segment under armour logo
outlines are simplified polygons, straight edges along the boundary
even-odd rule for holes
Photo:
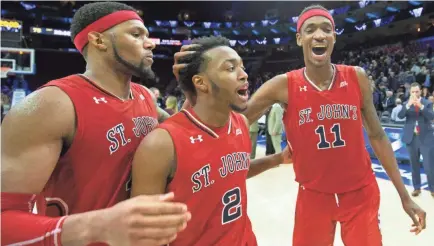
[[[304,87],[300,86],[300,91],[307,91],[307,86],[302,86]]]
[[[93,97],[94,100],[96,104],[99,104],[101,102],[107,103],[106,99],[103,97],[99,98]]]
[[[236,129],[236,135],[238,135],[242,134],[242,133],[241,129]]]
[[[342,81],[340,84],[340,88],[345,87],[343,86],[348,86],[348,83],[346,81]]]
[[[202,135],[198,135],[197,138],[194,138],[192,135],[190,138],[191,143],[193,144],[197,141],[202,142],[203,140]]]

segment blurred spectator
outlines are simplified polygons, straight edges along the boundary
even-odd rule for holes
[[[404,124],[406,119],[404,118],[402,119],[398,117],[398,113],[402,110],[402,102],[399,98],[395,100],[395,102],[396,106],[393,109],[391,115],[391,119],[393,123],[402,124]]]
[[[165,111],[170,115],[172,115],[178,112],[178,105],[177,98],[174,96],[168,96],[165,103],[166,105]]]
[[[389,90],[389,91],[386,92],[386,97],[383,102],[383,107],[384,111],[388,111],[390,115],[391,114],[393,109],[395,106],[395,100],[393,92]]]

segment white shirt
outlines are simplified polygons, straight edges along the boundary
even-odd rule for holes
[[[403,122],[407,119],[404,117],[403,119],[398,117],[398,113],[402,110],[402,104],[398,104],[397,106],[393,108],[391,115],[391,120],[395,121],[396,122]]]

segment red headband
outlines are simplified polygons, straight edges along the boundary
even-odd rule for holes
[[[143,21],[140,17],[135,11],[127,10],[123,10],[121,11],[117,11],[101,18],[92,23],[78,33],[74,39],[74,44],[81,53],[83,49],[88,42],[88,33],[93,32],[102,32],[114,26],[126,21],[131,20],[138,20]]]
[[[333,18],[329,12],[322,9],[311,9],[302,14],[302,16],[298,19],[297,24],[297,32],[299,33],[302,26],[305,21],[310,18],[316,16],[321,16],[325,17],[331,21],[333,27],[334,29],[335,25]]]

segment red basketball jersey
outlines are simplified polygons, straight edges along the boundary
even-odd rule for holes
[[[369,155],[365,147],[361,114],[362,98],[355,69],[351,66],[333,65],[334,71],[332,82],[327,90],[321,90],[313,82],[309,81],[305,73],[305,68],[293,71],[287,73],[288,83],[288,105],[284,117],[287,140],[293,151],[293,159],[296,181],[307,188],[328,193],[342,193],[360,188],[370,183],[374,178]]]
[[[242,116],[236,113],[231,113],[229,122],[222,128],[212,129],[201,122],[192,110],[184,110],[170,118],[158,127],[168,131],[172,138],[176,152],[177,167],[175,175],[167,189],[174,192],[176,200],[187,204],[192,214],[192,218],[187,227],[170,246],[197,246],[212,245],[253,246],[257,245],[256,240],[247,212],[246,179],[250,163],[249,158],[251,150],[249,131]]]
[[[132,99],[124,101],[108,93],[86,78],[79,75],[74,75],[46,83],[44,87],[55,86],[64,91],[70,98],[74,106],[76,114],[76,130],[73,142],[65,154],[61,156],[42,193],[45,198],[47,205],[46,215],[55,216],[79,213],[109,207],[129,197],[132,158],[136,149],[143,138],[158,125],[156,109],[152,97],[144,87],[131,82],[131,95]],[[38,203],[39,213],[44,213],[44,207]]]

